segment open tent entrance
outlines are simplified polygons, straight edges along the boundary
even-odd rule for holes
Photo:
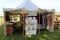
[[[40,25],[44,24],[43,23],[43,17],[42,16],[44,15],[40,14]]]
[[[19,14],[12,14],[12,16],[13,28],[14,34],[18,33],[17,34],[23,33],[22,32],[23,28],[21,24],[20,18],[21,18]]]
[[[45,23],[44,20],[45,19],[43,14],[37,14],[37,18],[39,29],[44,29],[45,28],[44,23]]]
[[[23,25],[24,21],[22,15],[23,17],[23,15],[19,13],[15,13],[5,12],[4,17],[5,17],[6,29],[6,35],[10,35],[18,33],[19,35],[20,33],[23,34]]]
[[[43,13],[37,14],[38,26],[40,28],[38,28],[41,32],[41,29],[48,30],[46,31],[51,31],[51,28],[53,31],[52,27],[53,23],[52,25],[53,21],[52,17],[53,17],[51,12],[45,12],[47,13]]]
[[[37,18],[38,24],[38,30],[42,31],[43,30],[47,30],[47,22],[48,18],[47,20],[47,14],[45,13],[39,13],[41,14],[37,14]]]

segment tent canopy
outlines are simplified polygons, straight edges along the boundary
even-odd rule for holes
[[[23,9],[24,10],[35,11],[39,9],[39,7],[38,7],[33,3],[31,2],[33,1],[27,0],[26,1],[19,5],[15,8],[4,8],[4,10],[9,11],[15,10],[19,10]]]
[[[26,1],[22,3],[22,4],[17,6],[16,8],[21,8],[19,9],[23,8],[27,10],[34,11],[34,10],[38,10],[40,8],[38,7],[33,3],[31,2],[33,1],[27,0]]]
[[[32,2],[31,0],[27,0],[24,2],[20,5],[19,5],[15,8],[4,8],[4,11],[10,11],[12,13],[20,13],[21,10],[24,10],[29,14],[28,16],[32,15],[30,16],[38,16],[36,15],[38,11],[39,12],[44,12],[49,10],[44,9],[41,9],[38,7],[33,3]],[[49,11],[53,11],[54,10],[50,10]]]

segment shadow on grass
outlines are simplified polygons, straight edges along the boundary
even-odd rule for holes
[[[21,34],[14,34],[16,35],[7,36],[2,39],[5,40],[39,40],[39,35],[33,35],[30,37],[24,36]]]
[[[5,40],[24,40],[24,37],[22,35],[16,34],[18,35],[14,34],[16,35],[6,36],[2,39]]]

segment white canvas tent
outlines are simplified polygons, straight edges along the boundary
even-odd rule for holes
[[[27,16],[37,16],[37,12],[39,12],[39,16],[41,11],[41,14],[44,14],[44,12],[49,12],[48,14],[51,12],[53,14],[54,11],[48,11],[48,10],[41,9],[35,5],[34,3],[31,2],[30,0],[27,0],[20,5],[19,5],[16,8],[4,8],[4,12],[9,12],[12,13],[12,14],[15,13],[15,14],[20,14],[22,9],[23,11],[22,13],[24,13],[26,11],[28,14]],[[54,23],[52,22],[51,29],[49,31],[51,31],[52,32],[54,30],[54,27],[52,27]],[[40,18],[38,19],[40,23]],[[4,14],[4,18],[6,14]],[[53,15],[52,15],[52,18],[53,18]],[[40,16],[39,17],[40,17]],[[54,20],[53,20],[54,21]],[[6,30],[5,30],[6,31]],[[40,31],[39,31],[40,32]],[[6,32],[5,32],[6,33]]]

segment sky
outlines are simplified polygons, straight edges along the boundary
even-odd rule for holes
[[[55,9],[56,12],[60,12],[60,8],[59,10],[60,6],[60,0],[31,0],[34,4],[40,8],[45,9]],[[27,0],[0,0],[0,16],[3,16],[4,15],[3,8],[15,8],[19,5],[23,3],[23,2]]]

